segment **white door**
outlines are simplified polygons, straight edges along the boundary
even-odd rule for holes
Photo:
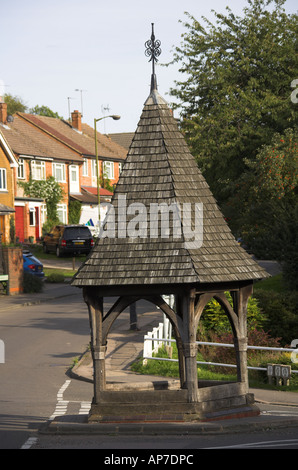
[[[70,165],[69,168],[69,187],[70,193],[80,193],[79,176],[79,166],[77,165]]]

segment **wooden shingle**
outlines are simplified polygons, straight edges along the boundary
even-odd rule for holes
[[[107,237],[99,239],[93,250],[72,281],[75,286],[163,285],[167,284],[220,283],[258,280],[269,275],[240,247],[231,232],[194,158],[190,153],[185,141],[167,104],[157,91],[153,90],[145,103],[140,120],[129,150],[127,158],[112,200],[114,214],[111,210],[107,218],[107,224],[115,217],[115,238]],[[190,204],[191,226],[195,228],[194,208],[196,203],[201,203],[203,208],[203,239],[200,247],[192,247],[186,244],[183,219],[180,223],[182,237],[177,237],[177,233],[173,231],[173,219],[170,211],[169,237],[161,236],[161,229],[159,217],[149,218],[151,208],[163,204],[168,208],[171,204],[182,205]],[[143,236],[134,237],[125,236],[130,223],[136,226],[137,233],[140,235],[140,224],[136,224],[135,218],[139,213],[130,210],[135,207],[130,204],[141,204],[147,215]],[[121,232],[118,222],[120,208],[119,203],[121,197],[125,199],[131,213],[126,216],[126,225]],[[152,229],[152,222],[157,223],[156,230]]]

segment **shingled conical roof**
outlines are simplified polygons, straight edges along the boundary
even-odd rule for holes
[[[112,206],[107,219],[108,236],[99,240],[89,257],[79,270],[71,283],[76,286],[114,286],[199,283],[214,283],[255,280],[269,276],[238,244],[231,232],[208,186],[187,146],[168,105],[154,87],[146,102],[123,169],[112,200]],[[149,219],[153,208],[175,204],[180,207],[191,207],[192,223],[194,228],[194,206],[199,203],[203,206],[203,238],[198,247],[186,242],[183,224],[184,219],[180,221],[183,233],[179,239],[170,225],[169,236],[161,236],[160,222],[158,235],[151,229],[155,222]],[[123,217],[119,225],[119,216],[123,215],[124,203],[127,209],[125,226]],[[136,225],[138,208],[143,209],[140,223]],[[137,237],[129,236],[129,230],[134,226]],[[111,231],[110,227],[113,220],[116,224]]]

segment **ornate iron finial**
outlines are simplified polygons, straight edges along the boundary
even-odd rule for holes
[[[151,39],[145,42],[145,48],[146,46],[145,55],[148,57],[150,57],[149,62],[151,61],[152,63],[152,67],[151,88],[151,92],[155,89],[157,89],[157,84],[155,72],[155,62],[159,61],[158,60],[157,58],[161,53],[161,48],[160,50],[161,41],[159,40],[155,40],[154,29],[154,23],[152,23],[152,30]]]

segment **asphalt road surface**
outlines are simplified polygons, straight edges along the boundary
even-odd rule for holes
[[[55,413],[57,402],[57,394],[68,378],[66,373],[75,358],[79,357],[86,349],[90,339],[89,321],[87,309],[80,292],[74,288],[74,295],[44,304],[25,307],[0,313],[0,337],[5,345],[5,364],[0,363],[0,449],[19,449],[39,426]],[[93,395],[92,385],[79,382],[73,399],[89,402]]]

